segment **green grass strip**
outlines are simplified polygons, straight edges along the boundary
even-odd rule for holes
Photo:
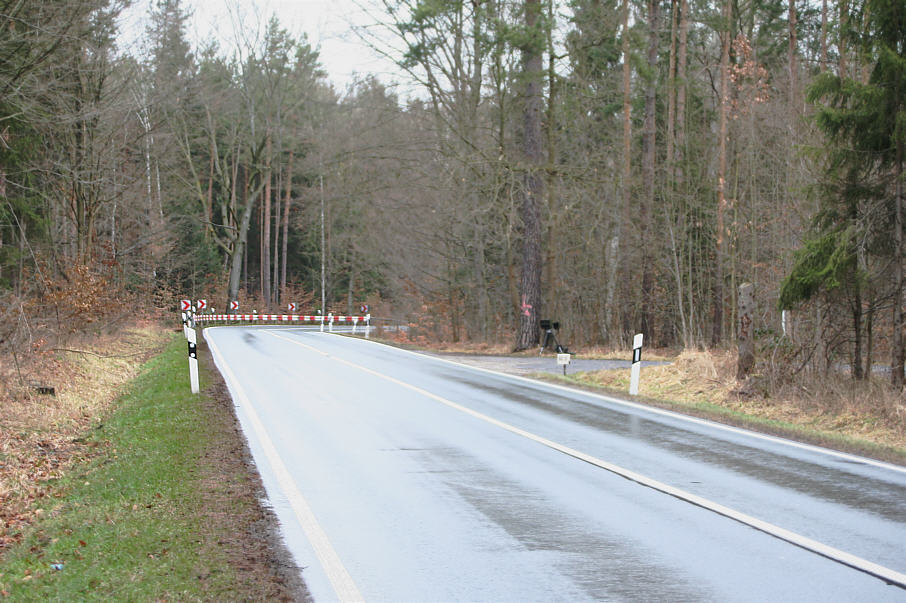
[[[45,516],[30,528],[23,542],[7,553],[0,568],[0,587],[11,601],[80,601],[103,600],[130,601],[231,599],[237,592],[237,576],[216,543],[221,536],[206,520],[203,477],[199,464],[217,429],[209,423],[203,397],[190,395],[185,340],[177,336],[164,352],[147,363],[111,416],[87,438],[98,442],[99,454],[89,465],[75,468],[72,474],[55,484],[54,507],[45,509]]]

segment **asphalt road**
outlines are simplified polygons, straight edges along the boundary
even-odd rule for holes
[[[207,329],[204,334],[232,393],[239,418],[285,536],[315,600],[422,601],[543,601],[622,600],[645,601],[906,601],[906,469],[776,439],[607,398],[483,370],[366,341],[291,327],[221,327]]]

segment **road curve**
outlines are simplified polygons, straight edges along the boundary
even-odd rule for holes
[[[480,370],[370,342],[293,327],[223,327],[205,329],[205,337],[233,395],[237,413],[289,545],[316,600],[422,601],[637,600],[774,601],[906,601],[906,569],[906,470],[857,457],[825,451],[595,395]]]

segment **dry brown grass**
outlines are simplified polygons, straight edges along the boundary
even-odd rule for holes
[[[882,445],[906,449],[906,399],[903,394],[892,391],[881,376],[874,376],[870,381],[856,382],[845,374],[815,375],[800,375],[795,379],[784,382],[772,381],[757,374],[742,383],[736,381],[736,355],[731,352],[712,352],[684,351],[673,359],[672,364],[643,368],[639,396],[656,400],[665,400],[683,405],[710,404],[750,416],[785,423],[820,432],[843,435]],[[582,375],[579,379],[587,383],[626,391],[629,384],[629,369],[601,371]]]
[[[439,343],[424,343],[418,346],[432,351],[445,353],[471,355],[509,355],[513,353],[512,348],[512,344],[496,343],[481,343],[461,342],[457,343],[445,342]],[[533,349],[520,353],[526,355],[532,355],[537,354],[537,350]]]
[[[83,439],[93,423],[103,418],[126,382],[135,376],[141,364],[151,353],[162,348],[170,333],[152,322],[124,328],[120,332],[93,337],[69,340],[66,348],[44,349],[18,359],[0,357],[0,373],[4,380],[1,402],[3,411],[0,421],[0,551],[20,538],[21,528],[43,512],[39,500],[48,496],[47,482],[58,477],[77,460],[92,456],[92,446]],[[38,395],[34,389],[35,385],[55,388],[55,395]]]

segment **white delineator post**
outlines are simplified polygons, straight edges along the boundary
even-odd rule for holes
[[[371,316],[368,312],[365,317],[365,335],[366,339],[368,339],[370,334],[370,320]]]
[[[557,353],[557,364],[563,367],[563,375],[566,376],[566,368],[570,363],[571,359],[571,355],[568,353]]]
[[[633,356],[631,368],[631,372],[629,394],[634,396],[638,395],[640,374],[641,353],[643,342],[643,334],[639,333],[634,336],[633,345]]]
[[[329,325],[328,328],[329,332],[333,332],[334,317],[332,313],[329,313],[328,316]]]
[[[195,328],[187,328],[189,364],[190,381],[191,385],[191,392],[195,394],[199,393],[198,361],[197,360],[197,342]]]

